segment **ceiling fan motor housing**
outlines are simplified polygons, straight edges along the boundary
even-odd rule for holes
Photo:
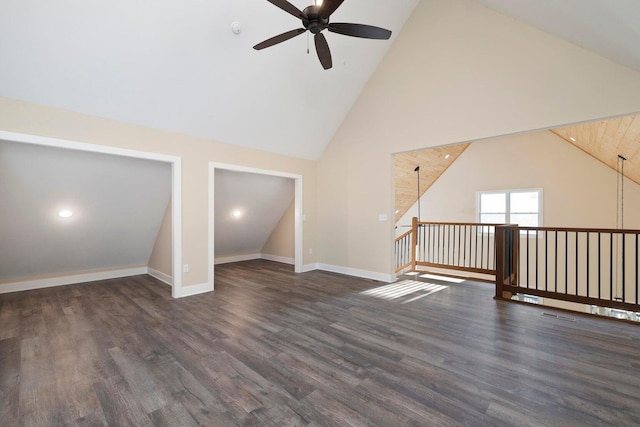
[[[320,11],[321,7],[313,5],[304,9],[303,13],[306,15],[307,19],[303,20],[303,24],[306,29],[310,31],[314,34],[317,34],[326,29],[329,23],[329,18],[322,17]]]

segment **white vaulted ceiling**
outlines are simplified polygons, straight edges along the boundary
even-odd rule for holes
[[[0,7],[0,95],[136,124],[304,158],[318,158],[393,41],[367,40],[330,33],[326,35],[333,54],[334,68],[323,71],[311,44],[311,54],[307,55],[307,34],[262,51],[255,51],[252,46],[270,37],[302,26],[300,21],[264,0],[154,0],[73,1],[9,0]],[[332,16],[334,22],[356,22],[385,27],[398,33],[419,0],[347,0]],[[230,28],[234,20],[242,24],[242,33],[236,36]],[[303,10],[312,0],[292,0],[293,4]]]
[[[566,40],[609,59],[640,71],[640,52],[638,48],[640,41],[640,1],[636,0],[474,0],[481,4]]]

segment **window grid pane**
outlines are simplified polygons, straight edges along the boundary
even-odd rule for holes
[[[480,213],[505,213],[507,204],[506,205],[506,201],[507,193],[485,193],[480,195]]]
[[[539,194],[536,190],[536,192],[515,192],[510,194],[510,213],[537,213],[539,210]]]
[[[541,190],[534,191],[492,192],[483,193],[478,191],[478,207],[477,218],[480,223],[516,224],[522,226],[529,226],[534,227],[541,226],[540,206],[541,204]]]

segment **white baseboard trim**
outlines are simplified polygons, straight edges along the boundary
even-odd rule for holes
[[[147,274],[147,267],[136,267],[129,268],[94,272],[40,279],[4,283],[0,284],[0,294],[14,292],[38,289],[67,285],[119,278],[138,275]]]
[[[214,261],[215,265],[221,264],[238,262],[252,260],[257,259],[261,259],[262,255],[259,253],[254,253],[250,254],[247,254],[231,256],[223,257],[216,257]]]
[[[213,291],[213,287],[210,283],[204,283],[182,287],[181,294],[177,297],[180,298],[187,297],[196,295]]]
[[[387,283],[391,283],[395,281],[395,275],[392,275],[369,271],[327,264],[319,263],[317,265],[317,269],[320,270],[337,273],[383,282]]]
[[[261,254],[261,259],[277,262],[287,264],[293,265],[296,263],[295,262],[294,258],[291,258],[274,255],[266,254]]]
[[[312,263],[314,264],[309,264],[303,265],[302,269],[302,273],[313,271],[319,269],[319,264],[317,263]]]
[[[173,277],[154,269],[149,267],[148,269],[147,267],[147,274],[170,286],[173,286]]]

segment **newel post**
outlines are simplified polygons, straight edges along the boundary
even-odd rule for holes
[[[495,299],[503,299],[503,287],[505,275],[505,259],[506,255],[505,250],[505,242],[506,226],[495,226],[495,248],[496,252],[495,255],[496,259],[495,286],[496,284],[495,295]]]
[[[417,239],[418,233],[417,234],[418,224],[418,220],[417,216],[412,218],[412,222],[411,243],[412,241],[411,250],[411,271],[417,271],[417,247],[418,243]]]
[[[517,265],[515,261],[517,256],[517,240],[514,238],[514,228],[507,226],[495,226],[496,274],[495,273],[496,284],[495,299],[511,299],[513,292],[504,290],[504,285],[510,285],[515,284],[516,271]],[[515,233],[520,234],[516,226]]]

